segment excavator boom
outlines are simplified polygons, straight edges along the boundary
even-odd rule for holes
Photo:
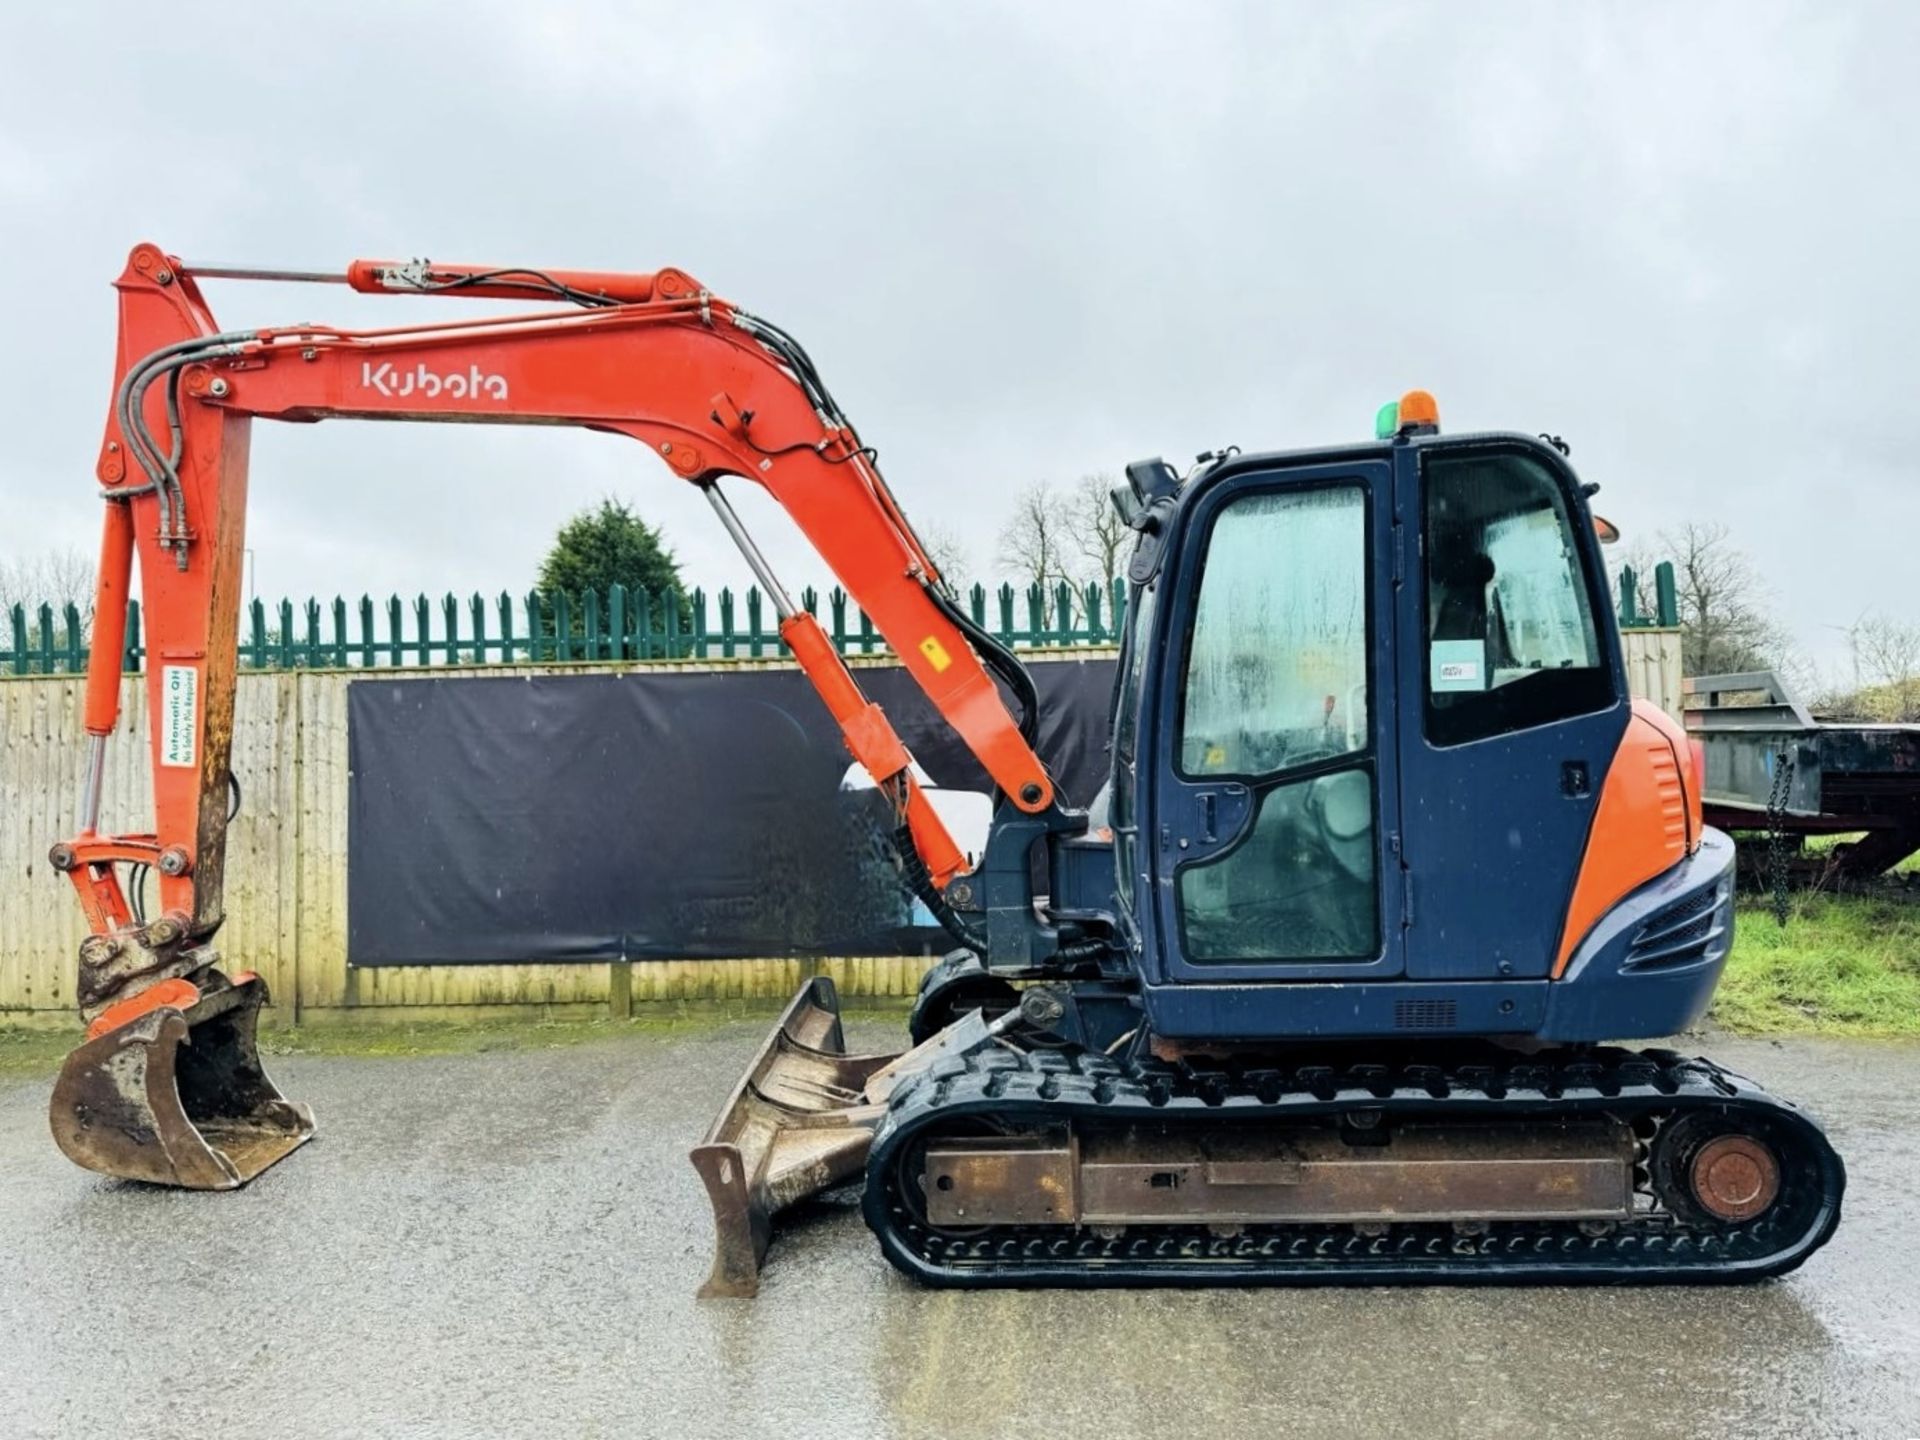
[[[311,1117],[279,1096],[261,1070],[251,1036],[265,989],[256,976],[226,977],[212,943],[221,924],[240,586],[252,421],[342,418],[577,426],[638,440],[672,473],[702,489],[776,606],[781,637],[822,697],[854,755],[893,804],[906,882],[960,934],[968,931],[942,894],[968,863],[916,782],[906,747],[811,616],[792,603],[720,488],[727,476],[757,483],[784,507],[1018,813],[1058,814],[1053,783],[975,648],[1007,665],[957,608],[865,447],[802,348],[784,331],[719,298],[677,268],[637,274],[359,260],[337,274],[191,264],[143,243],[121,274],[116,386],[96,466],[105,512],[86,705],[87,779],[76,833],[53,848],[53,864],[73,880],[92,932],[81,948],[78,994],[90,1041],[70,1059],[54,1096],[53,1131],[66,1153],[92,1169],[197,1188],[242,1183],[311,1134]],[[358,330],[317,324],[223,331],[201,293],[200,278],[332,281],[368,294],[531,300],[545,307],[486,317]],[[106,743],[117,722],[124,619],[136,556],[145,605],[155,831],[103,834],[99,812]],[[157,874],[158,914],[146,915],[140,878]]]

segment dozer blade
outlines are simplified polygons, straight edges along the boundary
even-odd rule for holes
[[[835,987],[821,976],[805,983],[731,1095],[705,1139],[689,1156],[705,1183],[714,1213],[717,1249],[711,1274],[699,1292],[702,1298],[755,1296],[776,1213],[802,1199],[845,1182],[863,1170],[875,1132],[885,1116],[889,1096],[898,1084],[943,1056],[966,1055],[987,1046],[1019,1016],[1017,1011],[989,1022],[979,1010],[968,1012],[914,1048],[898,1054],[847,1055]]]
[[[786,1206],[843,1182],[860,1172],[885,1105],[867,1100],[866,1084],[894,1055],[847,1055],[835,988],[830,978],[818,977],[803,986],[735,1089],[703,1142],[690,1155],[706,1186],[715,1218],[716,1251],[711,1274],[699,1295],[749,1297],[757,1293],[760,1267],[770,1239],[773,1214]]]
[[[263,981],[251,976],[206,992],[186,1007],[160,1006],[81,1045],[67,1057],[53,1091],[49,1117],[56,1144],[76,1164],[109,1176],[192,1189],[222,1190],[239,1187],[310,1139],[315,1128],[309,1108],[285,1100],[261,1067],[256,1044],[257,1013],[268,996]]]

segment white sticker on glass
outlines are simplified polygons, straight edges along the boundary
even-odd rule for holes
[[[1430,688],[1436,693],[1486,690],[1485,644],[1484,640],[1436,640],[1430,643]]]

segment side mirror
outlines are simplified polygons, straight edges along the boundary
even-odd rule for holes
[[[1159,456],[1127,464],[1125,471],[1130,488],[1142,508],[1151,506],[1155,500],[1172,497],[1179,488],[1179,477],[1170,465]]]

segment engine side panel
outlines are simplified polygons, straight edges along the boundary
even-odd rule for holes
[[[1548,985],[1549,1003],[1539,1038],[1555,1042],[1581,1042],[1666,1036],[1683,1031],[1705,1012],[1732,946],[1734,931],[1734,845],[1725,833],[1706,828],[1693,854],[1615,903],[1589,931],[1560,978]]]
[[[1697,787],[1687,784],[1684,758],[1689,752],[1678,726],[1648,700],[1632,701],[1632,716],[1607,772],[1564,924],[1553,971],[1555,979],[1564,975],[1579,943],[1620,900],[1651,879],[1670,870],[1699,844],[1701,826]]]

